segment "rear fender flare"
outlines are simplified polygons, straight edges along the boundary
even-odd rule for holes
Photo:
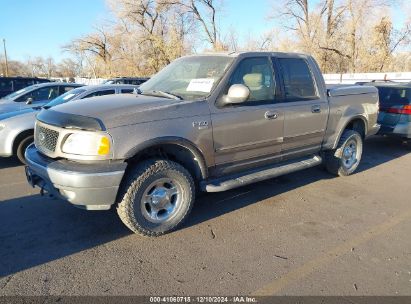
[[[336,148],[341,137],[344,131],[345,130],[346,130],[348,125],[354,121],[360,119],[363,121],[364,125],[364,134],[366,135],[368,131],[367,130],[367,122],[366,118],[362,115],[357,115],[352,117],[343,125],[343,126],[339,131],[338,136],[336,136],[336,137],[333,144],[333,149],[335,149]]]

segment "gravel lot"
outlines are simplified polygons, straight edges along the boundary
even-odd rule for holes
[[[124,227],[114,212],[94,212],[77,209],[67,203],[42,197],[26,184],[23,167],[11,159],[0,159],[0,295],[234,295],[238,294],[271,295],[411,295],[411,198],[410,194],[411,154],[400,142],[387,138],[373,137],[366,143],[365,154],[358,173],[348,178],[334,178],[320,168],[315,168],[223,193],[205,195],[199,198],[189,220],[182,229],[166,236],[154,239],[143,238],[132,234]]]

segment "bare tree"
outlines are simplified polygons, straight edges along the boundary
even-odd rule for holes
[[[220,36],[220,31],[217,22],[217,14],[220,3],[221,5],[221,0],[162,0],[162,3],[167,5],[180,6],[187,12],[193,15],[195,19],[202,29],[206,36],[206,40],[211,46],[213,50],[221,50],[226,48],[221,41]]]
[[[96,63],[96,64],[89,63],[93,67],[95,76],[97,76],[96,70],[96,66],[99,66],[102,71],[101,72],[105,75],[111,76],[111,72],[112,56],[110,45],[110,41],[112,37],[110,31],[102,27],[95,27],[95,32],[73,40],[68,44],[62,47],[64,50],[74,54],[78,56],[85,57],[89,62],[91,57],[93,57]]]
[[[377,56],[378,61],[378,65],[377,70],[381,73],[391,58],[396,49],[401,45],[410,43],[411,29],[411,24],[406,24],[402,29],[398,30],[394,29],[393,25],[391,21],[388,17],[383,17],[380,21],[374,28],[374,43],[378,48],[378,52],[380,56]]]

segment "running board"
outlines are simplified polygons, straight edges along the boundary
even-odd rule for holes
[[[207,181],[202,181],[201,186],[202,190],[208,192],[221,192],[257,182],[269,179],[316,166],[322,163],[322,158],[317,155],[311,155],[310,157],[300,158],[296,161],[295,160],[277,164],[273,166],[264,168],[264,169],[257,171],[255,170],[246,172],[242,174],[231,175]]]

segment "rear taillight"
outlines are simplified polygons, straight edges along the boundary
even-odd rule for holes
[[[405,105],[401,107],[392,107],[385,110],[385,112],[393,114],[398,114],[411,115],[411,105]]]

